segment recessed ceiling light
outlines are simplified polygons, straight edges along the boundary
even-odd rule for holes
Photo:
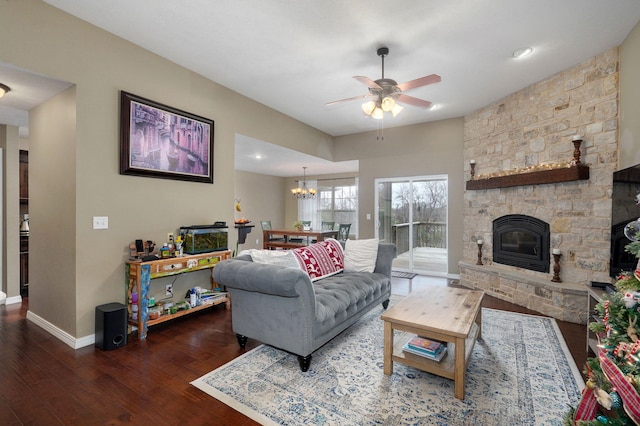
[[[253,157],[256,159],[262,159],[262,155],[258,154],[257,154]]]
[[[441,105],[436,103],[437,104],[433,104],[429,109],[433,111],[433,110],[437,110],[441,108]]]
[[[530,47],[526,47],[524,48],[520,48],[514,51],[512,54],[513,57],[518,59],[530,55],[533,51],[534,50]]]

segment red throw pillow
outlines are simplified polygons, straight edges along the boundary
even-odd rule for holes
[[[294,249],[292,251],[302,270],[307,272],[312,282],[320,279],[343,271],[344,267],[344,256],[341,244],[336,239],[328,239],[308,246]]]

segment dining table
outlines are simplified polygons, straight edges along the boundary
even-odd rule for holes
[[[293,228],[289,229],[275,229],[263,230],[263,249],[286,249],[302,247],[308,245],[313,242],[322,241],[326,238],[337,238],[338,234],[338,230],[300,230]]]

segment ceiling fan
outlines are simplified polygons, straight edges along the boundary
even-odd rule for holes
[[[344,102],[360,99],[371,99],[362,105],[363,110],[366,115],[378,119],[383,118],[384,112],[391,112],[394,117],[404,108],[400,104],[405,104],[427,109],[431,107],[432,103],[428,101],[420,99],[405,94],[402,92],[412,89],[440,82],[441,78],[438,74],[433,74],[399,84],[395,80],[384,77],[384,57],[389,54],[389,47],[381,47],[377,49],[377,53],[382,59],[382,78],[378,79],[374,81],[367,77],[363,76],[354,76],[354,78],[367,86],[369,90],[369,94],[344,99],[330,102],[325,105],[329,106]]]

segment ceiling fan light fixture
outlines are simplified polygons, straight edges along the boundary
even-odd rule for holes
[[[404,108],[398,104],[395,104],[391,111],[393,117],[396,117]]]
[[[376,107],[373,111],[371,115],[374,119],[382,119],[384,115],[384,113],[382,109],[378,107]]]
[[[1,83],[0,84],[0,98],[1,98],[7,93],[11,90],[10,87],[7,86]]]
[[[395,100],[391,97],[387,96],[382,99],[381,103],[381,107],[383,111],[388,112],[388,111],[392,111],[396,104]]]
[[[374,101],[370,101],[363,104],[362,103],[362,108],[364,112],[367,116],[371,116],[373,112],[376,107],[376,103]]]

